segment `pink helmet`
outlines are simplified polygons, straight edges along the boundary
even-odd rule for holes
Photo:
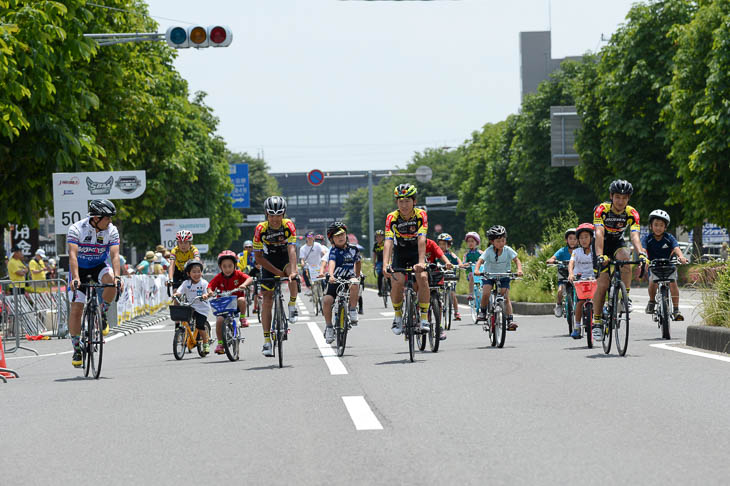
[[[467,241],[469,237],[474,238],[478,246],[481,242],[481,240],[479,234],[476,232],[469,232],[465,235],[464,240],[465,241]]]
[[[181,230],[177,232],[176,237],[177,241],[180,242],[188,241],[191,242],[193,241],[193,235],[191,231],[187,230]]]
[[[217,258],[218,264],[220,267],[222,260],[227,259],[231,259],[234,263],[235,266],[238,262],[238,256],[233,251],[229,250],[224,250],[219,254]]]

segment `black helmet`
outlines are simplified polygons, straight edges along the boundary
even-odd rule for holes
[[[264,207],[266,215],[284,215],[287,209],[287,205],[286,201],[283,197],[277,196],[271,196],[265,200]]]
[[[339,221],[335,221],[328,226],[327,232],[327,236],[331,241],[333,236],[342,232],[347,232],[347,228],[345,224]]]
[[[384,236],[384,230],[380,229],[379,229],[375,231],[375,235],[377,236],[378,235]]]
[[[112,217],[116,215],[116,210],[115,206],[111,201],[104,199],[98,200],[92,200],[89,204],[89,209],[88,216]]]
[[[189,274],[189,273],[194,266],[200,266],[201,271],[203,271],[204,267],[201,261],[196,259],[191,259],[185,264],[184,271],[185,274]]]
[[[487,232],[487,236],[489,240],[500,238],[507,235],[506,229],[503,226],[499,225],[495,225],[490,228]]]
[[[617,179],[619,180],[615,180],[610,184],[609,191],[611,195],[616,194],[626,194],[631,195],[633,192],[633,187],[631,183],[625,180]]]

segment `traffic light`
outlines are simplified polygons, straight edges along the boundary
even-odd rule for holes
[[[197,25],[187,27],[173,26],[168,28],[165,37],[169,46],[175,48],[185,48],[192,47],[196,48],[217,47],[226,47],[230,45],[233,37],[232,32],[227,26],[215,25],[205,27]]]

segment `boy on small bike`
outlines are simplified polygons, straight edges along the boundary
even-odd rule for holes
[[[572,251],[568,268],[568,279],[572,282],[578,278],[583,279],[590,279],[594,278],[594,270],[595,262],[593,250],[593,244],[594,226],[590,223],[582,223],[575,231],[578,241],[579,247]],[[578,300],[575,312],[575,322],[578,323],[582,322],[584,300]],[[570,337],[577,339],[581,339],[580,330],[575,325]]]
[[[557,262],[567,262],[570,260],[572,252],[577,246],[576,228],[569,228],[565,233],[566,246],[563,247],[556,251],[554,255],[545,262],[548,264],[554,264]],[[554,314],[557,319],[563,316],[563,297],[565,294],[565,285],[560,282],[558,289],[556,307],[555,305]]]
[[[446,256],[439,245],[432,240],[427,238],[426,243],[426,252],[425,257],[428,264],[441,262],[449,271],[454,267]],[[446,339],[446,331],[443,326],[439,337],[441,341]],[[438,284],[440,286],[444,284],[443,277]]]
[[[515,250],[506,245],[507,231],[502,225],[495,225],[490,228],[487,233],[490,245],[483,253],[477,262],[474,275],[479,276],[485,273],[511,273],[511,264],[514,260],[517,267],[517,275],[522,276],[522,265]],[[500,277],[501,294],[505,299],[505,308],[508,323],[507,330],[514,331],[519,327],[513,322],[512,305],[509,297],[510,277]],[[484,281],[481,302],[481,308],[477,320],[486,321],[486,312],[490,294],[497,280],[489,278]],[[481,271],[481,264],[484,264],[484,272]]]
[[[668,259],[675,255],[679,259],[680,263],[687,263],[688,260],[684,257],[683,253],[679,247],[677,240],[670,234],[665,232],[670,223],[670,215],[661,209],[658,209],[651,212],[649,216],[649,225],[651,232],[643,238],[642,245],[646,249],[649,260],[660,259]],[[677,283],[677,270],[670,277],[670,291],[672,298],[674,310],[672,318],[675,321],[684,321],[684,317],[679,310],[679,289]],[[646,314],[654,314],[656,303],[655,299],[658,286],[654,275],[649,271],[649,301],[646,308]]]
[[[351,279],[359,276],[362,264],[360,252],[357,247],[347,242],[347,228],[344,223],[337,221],[328,226],[327,235],[333,246],[330,250],[327,266],[327,272],[329,276],[328,284],[323,303],[323,310],[326,326],[324,335],[327,343],[332,343],[334,339],[334,330],[332,322],[332,307],[337,295],[338,285],[335,279]],[[349,289],[349,314],[351,325],[357,325],[358,321],[357,305],[359,292],[359,283],[351,283]]]
[[[464,255],[463,261],[467,264],[477,263],[482,253],[479,247],[480,243],[480,235],[476,232],[468,232],[465,236],[464,240],[467,244],[468,248]],[[467,275],[469,286],[468,302],[473,300],[474,284],[474,278],[473,271],[470,269]],[[468,265],[469,269],[472,265]]]
[[[193,314],[190,324],[195,326],[199,333],[203,343],[203,356],[210,353],[209,337],[206,329],[207,317],[210,313],[210,304],[206,302],[208,283],[202,276],[203,270],[203,265],[201,261],[197,260],[189,260],[185,265],[185,272],[187,279],[178,288],[172,297],[179,302],[179,298],[184,295],[193,308]]]
[[[253,278],[237,269],[236,268],[238,261],[237,255],[233,251],[225,250],[218,255],[217,261],[221,272],[216,275],[208,285],[208,290],[207,297],[214,296],[216,291],[227,291],[236,290],[233,295],[237,296],[237,306],[240,313],[241,311],[241,327],[248,327],[249,325],[245,317],[246,302],[245,293],[245,288],[253,285]],[[222,335],[223,331],[223,316],[218,316],[216,320],[216,334],[218,341],[215,351],[216,354],[224,354],[225,352],[223,345]]]
[[[457,255],[451,250],[453,242],[453,237],[447,233],[441,233],[437,238],[437,242],[440,248],[443,252],[445,256],[453,266],[457,267],[455,271],[457,279],[461,276],[460,275],[458,268],[463,268],[464,265]],[[461,318],[458,308],[458,302],[456,293],[453,293],[453,299],[454,319],[460,322]]]

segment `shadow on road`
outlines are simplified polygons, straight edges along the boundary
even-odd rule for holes
[[[410,360],[411,359],[408,358],[400,360],[395,360],[382,362],[374,363],[376,365],[384,365],[405,364],[411,364]],[[413,363],[419,363],[423,361],[424,360],[420,360],[416,359]]]
[[[94,381],[95,379],[93,377],[75,376],[77,377],[55,379],[54,382],[66,382],[85,381],[90,380]],[[112,379],[112,378],[104,376],[100,376],[97,381],[100,380],[108,380]]]
[[[279,369],[279,368],[278,364],[271,364],[273,365],[256,367],[247,368],[246,370],[252,371],[267,370]],[[284,365],[283,368],[293,368],[293,366],[291,365]]]

